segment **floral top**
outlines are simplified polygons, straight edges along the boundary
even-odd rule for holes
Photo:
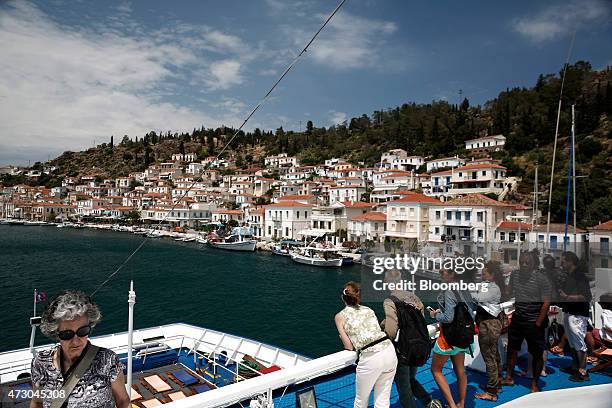
[[[104,348],[100,348],[89,367],[71,393],[64,407],[71,408],[115,408],[115,403],[110,384],[117,379],[123,368],[116,354],[112,351]],[[55,356],[59,351],[59,345],[57,347],[39,352],[32,361],[32,383],[40,390],[60,390],[64,384],[64,379],[59,368],[54,363]],[[43,408],[49,408],[52,402],[51,398],[42,400]]]
[[[360,305],[356,307],[350,306],[346,306],[340,313],[345,318],[344,329],[355,349],[359,350],[365,346],[387,335],[381,329],[377,318],[373,310],[365,306]],[[362,352],[366,353],[380,351],[392,344],[389,339],[373,346],[369,347]]]

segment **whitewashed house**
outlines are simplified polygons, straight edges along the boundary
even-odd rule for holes
[[[294,201],[285,201],[265,206],[265,229],[264,233],[266,239],[301,239],[299,233],[310,226],[310,218],[312,210],[312,205],[302,203]]]
[[[503,150],[506,141],[506,137],[500,134],[501,135],[488,136],[467,140],[465,142],[465,146],[466,150],[476,153],[482,153]]]

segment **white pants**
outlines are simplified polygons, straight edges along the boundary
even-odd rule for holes
[[[577,351],[587,351],[587,347],[585,342],[585,338],[587,331],[588,318],[584,316],[576,315],[572,315],[565,313],[565,325],[568,342],[571,348]]]
[[[356,392],[354,404],[354,408],[367,408],[370,394],[374,388],[374,408],[388,408],[390,405],[390,395],[397,365],[397,358],[394,346],[389,345],[385,349],[371,353],[365,352],[361,354],[356,371]]]

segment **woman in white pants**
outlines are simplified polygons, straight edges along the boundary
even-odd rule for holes
[[[345,349],[358,351],[359,359],[356,371],[356,392],[354,404],[354,408],[367,408],[370,394],[374,388],[374,408],[388,408],[390,404],[390,395],[397,364],[397,359],[395,349],[392,343],[381,329],[376,315],[370,308],[360,305],[360,293],[359,284],[350,281],[343,287],[342,299],[345,304],[345,308],[335,315],[336,326]]]

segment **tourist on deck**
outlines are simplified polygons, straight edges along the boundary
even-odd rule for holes
[[[356,393],[354,403],[354,408],[367,408],[370,394],[374,389],[374,408],[386,408],[390,406],[390,395],[397,365],[397,359],[394,346],[380,327],[375,313],[369,308],[360,304],[360,286],[354,282],[348,282],[343,288],[341,297],[345,305],[344,309],[335,315],[335,322],[340,338],[345,349],[358,351],[359,357],[356,373]]]
[[[499,352],[498,342],[501,335],[502,323],[499,317],[501,313],[500,303],[502,294],[505,290],[505,281],[500,266],[499,262],[489,261],[485,265],[482,271],[482,281],[486,284],[480,292],[472,294],[473,300],[477,302],[476,317],[476,322],[478,326],[478,340],[481,353],[485,362],[487,378],[487,383],[485,388],[486,392],[475,394],[475,398],[484,400],[497,401],[497,394],[501,386],[501,358]]]
[[[431,370],[435,380],[447,403],[450,408],[463,408],[465,402],[467,390],[467,378],[464,366],[465,352],[472,353],[471,344],[464,348],[456,347],[449,344],[445,338],[443,328],[434,346],[431,366]],[[430,311],[430,316],[435,319],[440,323],[452,323],[455,318],[455,310],[457,305],[461,302],[465,303],[471,315],[473,313],[475,306],[469,291],[455,291],[449,289],[442,293],[438,298],[440,309]],[[442,370],[450,356],[457,381],[458,395],[458,400],[454,399],[447,381]],[[458,281],[458,276],[454,271],[442,269],[440,275],[443,282],[448,283],[454,283]]]
[[[126,390],[122,366],[116,354],[110,350],[96,347],[89,342],[88,337],[92,329],[100,319],[101,315],[98,308],[89,297],[80,292],[68,291],[61,294],[52,301],[42,316],[41,330],[47,337],[60,342],[58,346],[38,352],[33,359],[31,369],[34,391],[43,391],[42,395],[62,398],[65,394],[65,402],[57,406],[71,408],[122,408],[129,407],[130,403]],[[40,399],[34,398],[30,403],[30,408],[49,407],[56,400],[45,397]],[[62,392],[65,383],[70,384],[75,372],[80,373],[80,378],[73,387]]]
[[[588,320],[590,315],[590,302],[592,298],[588,279],[579,266],[579,260],[575,253],[571,252],[564,252],[562,260],[562,267],[568,273],[567,278],[562,288],[559,292],[560,299],[565,316],[564,323],[569,345],[572,350],[573,360],[571,367],[563,370],[572,374],[570,381],[580,382],[589,381],[590,379],[586,370],[587,356],[587,346],[585,340],[587,333]]]
[[[514,385],[513,373],[518,353],[524,340],[527,340],[528,351],[532,358],[532,377],[531,392],[539,392],[538,382],[543,369],[544,363],[543,353],[545,349],[545,328],[548,322],[548,310],[550,305],[551,285],[545,274],[537,271],[535,267],[536,263],[533,255],[527,252],[522,252],[519,258],[519,270],[512,273],[510,280],[510,289],[515,299],[515,309],[508,332],[507,371],[506,376],[502,381],[502,385],[510,386]]]
[[[442,406],[439,400],[433,399],[432,397],[419,382],[416,377],[418,367],[405,364],[398,360],[397,370],[394,379],[399,397],[400,403],[403,408],[417,408],[416,399],[420,400],[424,407],[431,408],[441,408]],[[398,314],[394,299],[407,303],[423,314],[424,307],[422,302],[417,295],[411,292],[403,290],[391,290],[388,297],[384,300],[383,305],[385,313],[385,319],[381,324],[388,337],[393,340],[397,337],[399,325],[398,318]],[[401,273],[396,270],[390,270],[385,275],[385,282],[390,283],[400,283],[402,279]]]

